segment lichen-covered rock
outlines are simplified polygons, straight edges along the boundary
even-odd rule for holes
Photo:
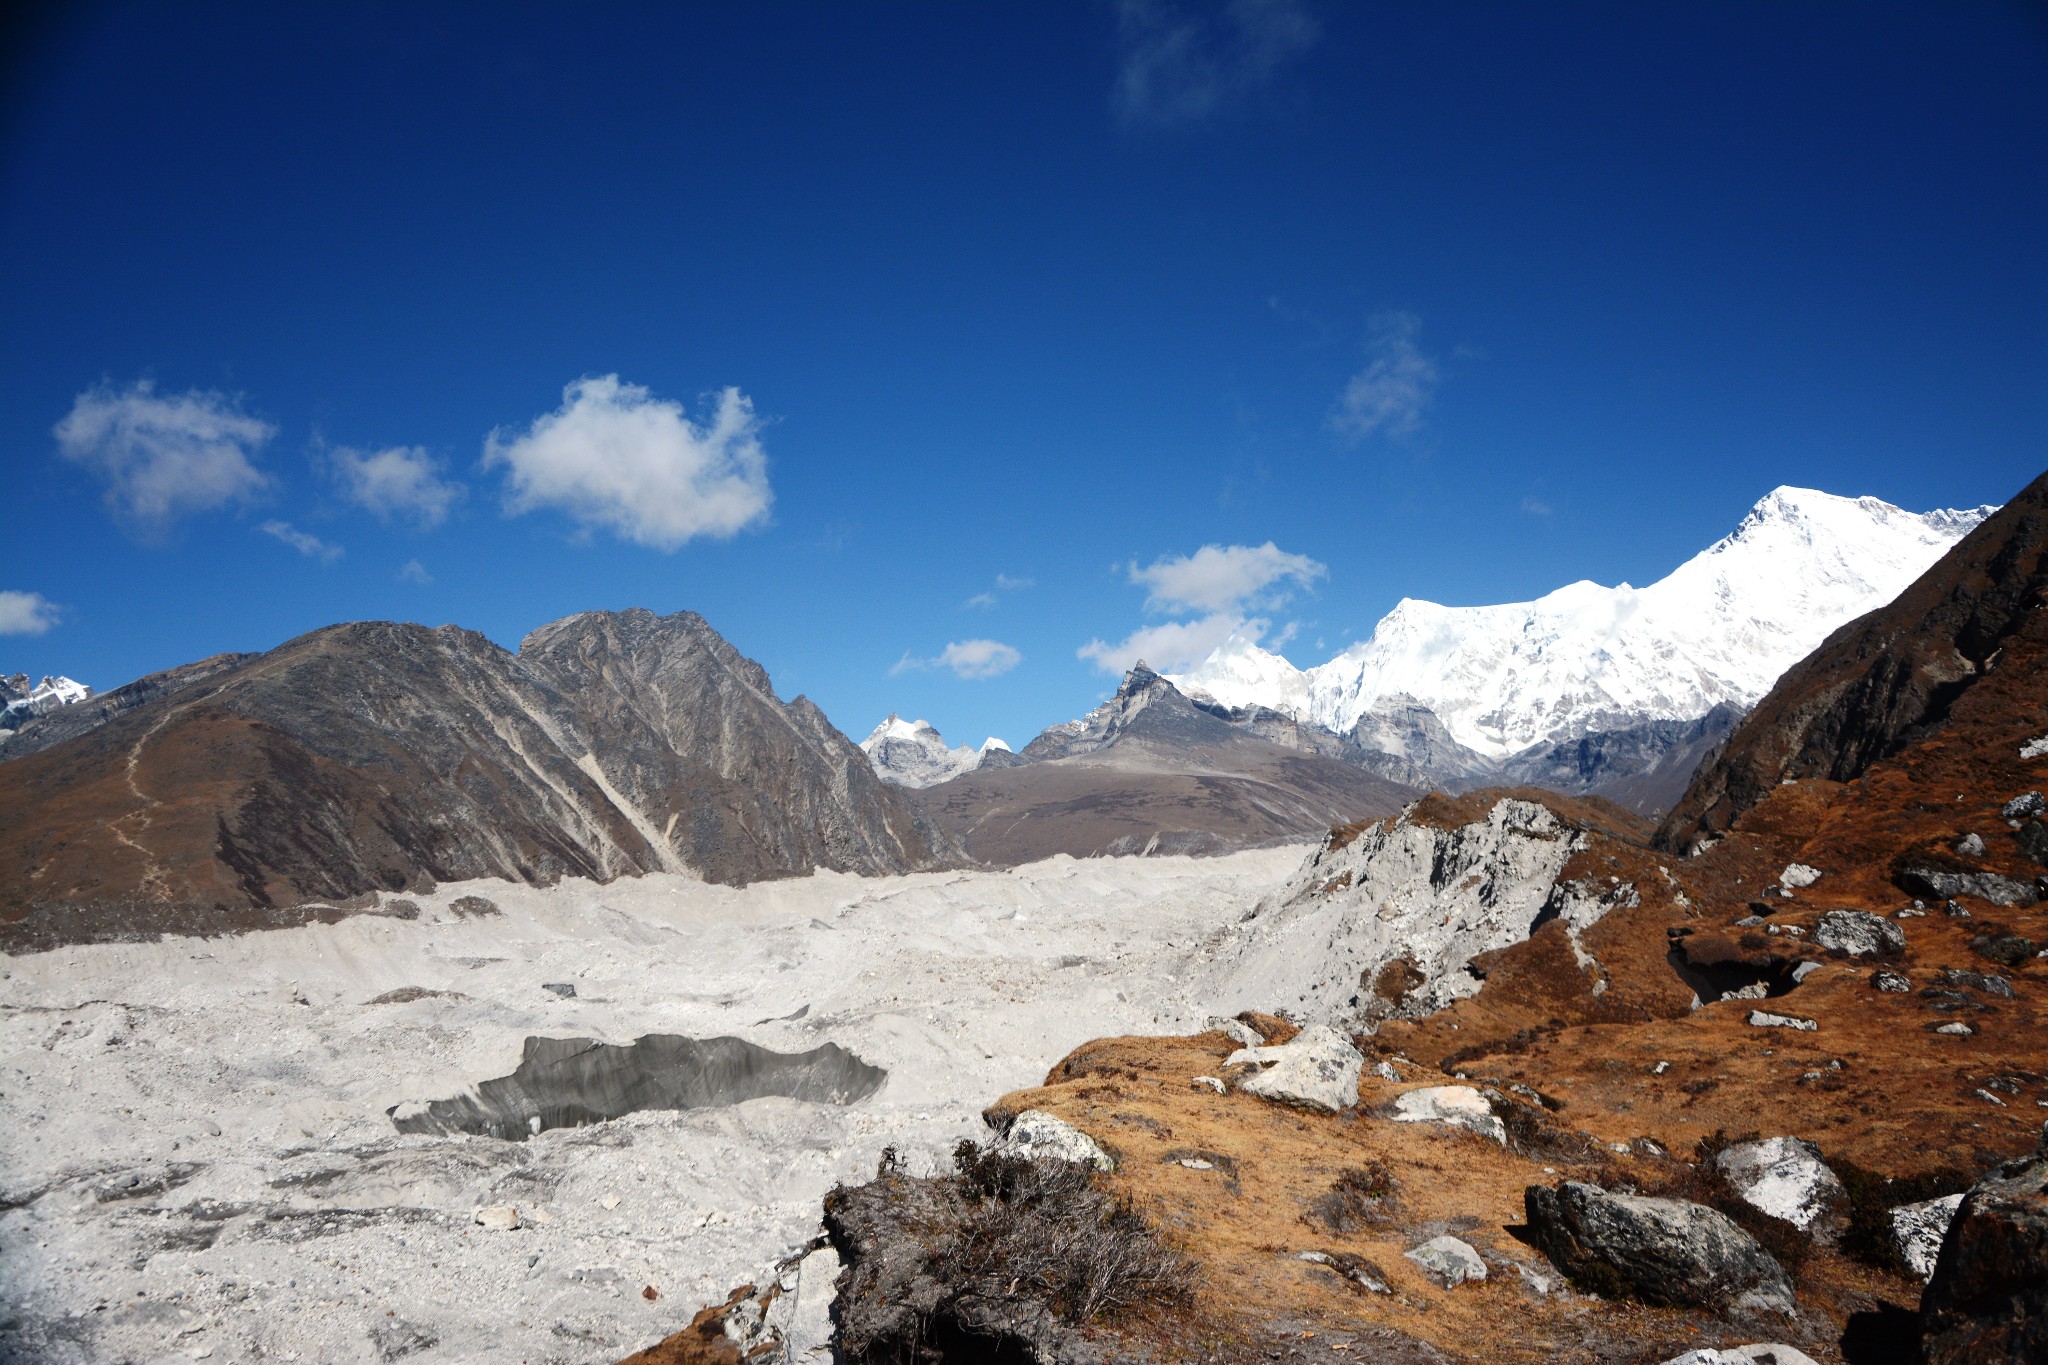
[[[1846,1205],[1847,1193],[1837,1176],[1822,1162],[1817,1145],[1794,1137],[1778,1137],[1734,1144],[1720,1151],[1713,1160],[1716,1167],[1741,1199],[1761,1212],[1826,1237],[1836,1214]]]
[[[1343,1034],[1324,1024],[1304,1030],[1285,1045],[1244,1048],[1230,1055],[1225,1065],[1253,1064],[1263,1068],[1241,1080],[1239,1090],[1278,1102],[1334,1113],[1356,1105],[1364,1058]]]
[[[1901,927],[1892,921],[1866,911],[1838,911],[1822,914],[1815,928],[1815,938],[1823,947],[1840,950],[1854,956],[1898,953],[1904,950],[1905,936]]]
[[[1391,1116],[1396,1122],[1432,1122],[1468,1129],[1505,1145],[1506,1140],[1505,1124],[1494,1112],[1486,1097],[1473,1088],[1464,1086],[1436,1086],[1406,1091],[1395,1099]]]
[[[1001,1150],[1036,1159],[1050,1159],[1088,1165],[1104,1171],[1114,1169],[1115,1161],[1094,1139],[1064,1120],[1044,1111],[1032,1109],[1017,1114],[1001,1131]]]
[[[1943,1239],[1964,1196],[1955,1194],[1935,1199],[1894,1207],[1890,1212],[1893,1248],[1903,1263],[1924,1282],[1932,1276]]]
[[[1975,1365],[1979,1362],[2048,1360],[2048,1132],[2034,1155],[2004,1164],[1978,1181],[1964,1197],[1943,1239],[1932,1277],[1921,1300],[1925,1365]]]
[[[1663,1363],[1663,1365],[1818,1365],[1811,1357],[1795,1348],[1778,1343],[1766,1343],[1717,1348],[1703,1348],[1692,1350]]]
[[[1487,1279],[1487,1271],[1484,1261],[1470,1245],[1457,1238],[1446,1235],[1434,1238],[1404,1253],[1405,1257],[1417,1263],[1447,1287],[1453,1287],[1466,1282]]]
[[[1589,1184],[1568,1181],[1554,1190],[1534,1185],[1525,1190],[1527,1221],[1538,1247],[1580,1288],[1603,1295],[1633,1297],[1648,1303],[1671,1306],[1694,1305],[1721,1311],[1794,1312],[1794,1294],[1784,1271],[1764,1249],[1721,1212],[1686,1201],[1615,1194]]]
[[[2039,893],[2031,883],[1991,872],[1964,872],[1932,867],[1918,867],[1900,873],[1899,882],[1909,893],[1943,900],[1959,897],[1971,897],[2004,907],[2028,907],[2038,902]]]

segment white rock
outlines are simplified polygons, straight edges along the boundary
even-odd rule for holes
[[[1262,1046],[1265,1042],[1264,1037],[1245,1023],[1234,1018],[1215,1017],[1208,1020],[1208,1026],[1211,1030],[1223,1033],[1241,1048]]]
[[[1818,1365],[1811,1357],[1793,1347],[1775,1343],[1715,1348],[1704,1348],[1692,1350],[1663,1363],[1663,1365]]]
[[[1379,1060],[1371,1069],[1371,1074],[1380,1079],[1398,1084],[1402,1079],[1400,1075],[1390,1063],[1384,1060]]]
[[[1814,937],[1822,946],[1843,951],[1853,956],[1900,950],[1906,945],[1904,931],[1894,922],[1866,911],[1838,910],[1823,914],[1815,926]]]
[[[615,1194],[607,1194],[600,1199],[600,1205],[608,1211],[616,1209],[621,1204],[621,1197]]]
[[[1823,874],[1820,870],[1808,865],[1795,862],[1786,866],[1780,874],[1779,883],[1786,888],[1801,889],[1811,886],[1821,878]]]
[[[1404,1253],[1407,1258],[1422,1266],[1450,1287],[1469,1281],[1487,1279],[1487,1268],[1474,1248],[1459,1239],[1447,1235],[1437,1237]]]
[[[1267,1099],[1333,1113],[1356,1105],[1363,1058],[1347,1037],[1327,1025],[1313,1025],[1284,1045],[1246,1048],[1230,1055],[1225,1066],[1249,1063],[1264,1068],[1239,1082],[1239,1090]]]
[[[1748,1016],[1748,1024],[1757,1027],[1781,1027],[1804,1031],[1817,1031],[1817,1023],[1813,1020],[1781,1015],[1760,1010],[1751,1010]]]
[[[1219,1095],[1225,1093],[1227,1088],[1223,1080],[1216,1077],[1204,1075],[1193,1077],[1191,1083],[1194,1087],[1209,1089]]]
[[[1761,1212],[1807,1230],[1828,1211],[1846,1201],[1846,1191],[1834,1173],[1820,1160],[1817,1146],[1789,1136],[1733,1144],[1716,1155],[1714,1164],[1744,1201]]]
[[[508,1231],[516,1229],[521,1225],[516,1207],[511,1205],[495,1205],[482,1207],[476,1210],[472,1218],[475,1223],[493,1231]]]
[[[1894,1207],[1890,1212],[1893,1245],[1900,1258],[1922,1280],[1931,1279],[1943,1238],[1963,1198],[1961,1193],[1936,1199]]]
[[[2019,757],[2024,760],[2048,756],[2048,734],[2025,742],[2019,750]]]
[[[1437,1086],[1406,1091],[1395,1100],[1392,1118],[1398,1122],[1432,1122],[1468,1129],[1505,1145],[1506,1137],[1504,1123],[1493,1112],[1486,1098],[1473,1088],[1461,1086]]]
[[[1816,961],[1808,960],[1800,963],[1794,967],[1791,976],[1795,984],[1803,982],[1806,978],[1820,969],[1822,964]]]
[[[999,1145],[1002,1150],[1035,1159],[1050,1159],[1089,1165],[1105,1171],[1113,1169],[1115,1162],[1096,1141],[1069,1123],[1047,1112],[1033,1109],[1017,1114],[1004,1131]]]

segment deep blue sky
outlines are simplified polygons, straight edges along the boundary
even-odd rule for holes
[[[1327,658],[1404,595],[1462,604],[1528,598],[1575,579],[1650,581],[1733,526],[1751,501],[1784,482],[1922,507],[1999,502],[2048,464],[2048,18],[2037,4],[1181,5],[85,6],[13,31],[0,115],[1,591],[40,594],[47,632],[0,636],[0,671],[64,672],[102,687],[214,651],[262,649],[336,619],[387,617],[473,626],[510,646],[537,624],[586,607],[693,608],[858,739],[889,709],[931,718],[954,742],[1030,735],[1089,706],[1113,681],[1076,649],[1164,623],[1126,569],[1208,545],[1275,545],[1328,568],[1264,618],[1298,664]],[[489,432],[513,443],[580,378],[614,374],[703,420],[729,385],[753,404],[773,508],[730,536],[698,535],[670,551],[620,538],[640,496],[594,527],[553,506],[507,515],[508,465],[480,468]],[[156,520],[109,514],[104,463],[63,457],[54,429],[84,393],[117,404],[147,380],[155,401],[261,420],[273,433],[245,453],[265,484]],[[467,493],[431,529],[351,503],[331,449],[418,448]],[[971,639],[1002,642],[1022,660],[992,679],[899,665]]]

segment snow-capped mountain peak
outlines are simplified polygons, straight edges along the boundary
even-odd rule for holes
[[[1647,588],[1576,581],[1530,602],[1460,608],[1403,598],[1365,639],[1326,663],[1306,671],[1240,637],[1231,638],[1198,667],[1170,680],[1188,694],[1235,708],[1262,706],[1342,735],[1352,733],[1367,715],[1416,702],[1434,712],[1455,740],[1489,759],[1506,757],[1541,743],[1663,720],[1693,720],[1725,702],[1747,707],[1840,624],[1889,602],[1995,507],[1911,513],[1872,497],[1851,498],[1787,486],[1759,499],[1734,531]]]
[[[893,712],[859,744],[879,777],[898,785],[917,788],[934,785],[979,767],[991,751],[1010,752],[1005,741],[990,736],[979,749],[965,745],[949,748],[935,727],[925,720],[906,721]]]
[[[39,684],[31,684],[26,673],[0,677],[0,736],[9,735],[34,718],[89,699],[95,694],[91,687],[61,675],[45,675]]]

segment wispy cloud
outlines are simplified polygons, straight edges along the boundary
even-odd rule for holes
[[[123,389],[105,382],[76,396],[71,412],[53,428],[61,456],[94,474],[105,486],[105,500],[112,514],[146,541],[160,540],[181,517],[255,499],[271,482],[253,463],[254,454],[277,433],[274,425],[240,411],[237,402],[218,392],[195,390],[168,396],[157,395],[152,381],[143,380]]]
[[[439,465],[424,448],[399,446],[371,452],[341,446],[326,452],[326,459],[347,500],[388,522],[401,519],[410,521],[420,529],[430,529],[444,521],[453,505],[467,494],[464,485],[442,478]]]
[[[1327,566],[1305,555],[1284,552],[1270,540],[1262,545],[1205,545],[1192,554],[1162,556],[1144,567],[1132,562],[1125,569],[1130,583],[1147,588],[1146,611],[1196,618],[1144,627],[1115,643],[1093,638],[1076,653],[1108,674],[1119,675],[1141,660],[1158,671],[1172,672],[1194,667],[1235,633],[1256,644],[1270,629],[1270,620],[1250,613],[1282,607],[1296,589],[1308,589],[1327,575]],[[1296,628],[1291,622],[1279,636],[1281,644],[1292,638]]]
[[[419,559],[415,558],[409,560],[397,570],[396,576],[400,581],[423,585],[430,584],[435,580]]]
[[[998,573],[995,577],[993,589],[980,592],[967,599],[962,606],[968,608],[991,609],[999,603],[999,595],[1025,590],[1035,586],[1032,578]]]
[[[0,635],[42,635],[59,623],[62,611],[39,593],[0,589]]]
[[[1533,496],[1522,499],[1521,510],[1527,514],[1544,517],[1549,517],[1554,513],[1554,507],[1549,503]]]
[[[694,424],[678,402],[655,398],[646,387],[623,383],[616,374],[582,379],[565,387],[562,405],[519,432],[494,431],[487,440],[483,464],[507,469],[506,511],[513,515],[555,507],[586,527],[605,528],[634,543],[669,552],[700,536],[727,538],[766,519],[772,500],[759,424],[750,401],[735,388],[722,389],[707,420]]]
[[[1112,105],[1125,125],[1176,126],[1200,121],[1217,114],[1271,81],[1284,64],[1313,48],[1321,33],[1315,17],[1297,0],[1228,0],[1223,4],[1181,3],[1174,0],[1120,0],[1116,19],[1120,61]]]
[[[987,639],[972,639],[948,644],[936,657],[920,658],[906,653],[889,671],[892,677],[911,671],[950,670],[960,678],[974,680],[990,678],[1007,673],[1023,660],[1020,651],[1004,643]]]
[[[993,592],[984,591],[976,594],[967,599],[962,605],[969,608],[991,609],[997,605],[998,599]]]
[[[1396,437],[1412,434],[1420,428],[1440,378],[1437,362],[1417,347],[1421,321],[1412,313],[1390,312],[1377,315],[1368,324],[1370,361],[1348,381],[1331,416],[1330,427],[1357,441],[1378,433]]]
[[[1189,621],[1168,622],[1139,629],[1115,644],[1093,638],[1077,651],[1077,657],[1093,662],[1104,673],[1120,677],[1141,660],[1156,671],[1175,672],[1193,668],[1235,633],[1255,643],[1262,638],[1270,623],[1262,618],[1246,618],[1233,613],[1216,613]]]
[[[1013,576],[1007,574],[997,573],[995,580],[995,586],[1000,591],[1007,592],[1020,591],[1035,586],[1035,580],[1029,577]]]
[[[1193,554],[1164,556],[1141,568],[1134,562],[1127,568],[1130,582],[1148,588],[1147,610],[1168,613],[1236,611],[1250,605],[1275,606],[1286,599],[1285,583],[1306,588],[1327,574],[1326,566],[1304,555],[1286,553],[1270,541],[1258,546],[1205,544]]]
[[[295,528],[288,521],[270,520],[261,524],[258,530],[276,539],[305,556],[326,563],[332,563],[344,554],[343,547],[325,542],[313,535]]]

